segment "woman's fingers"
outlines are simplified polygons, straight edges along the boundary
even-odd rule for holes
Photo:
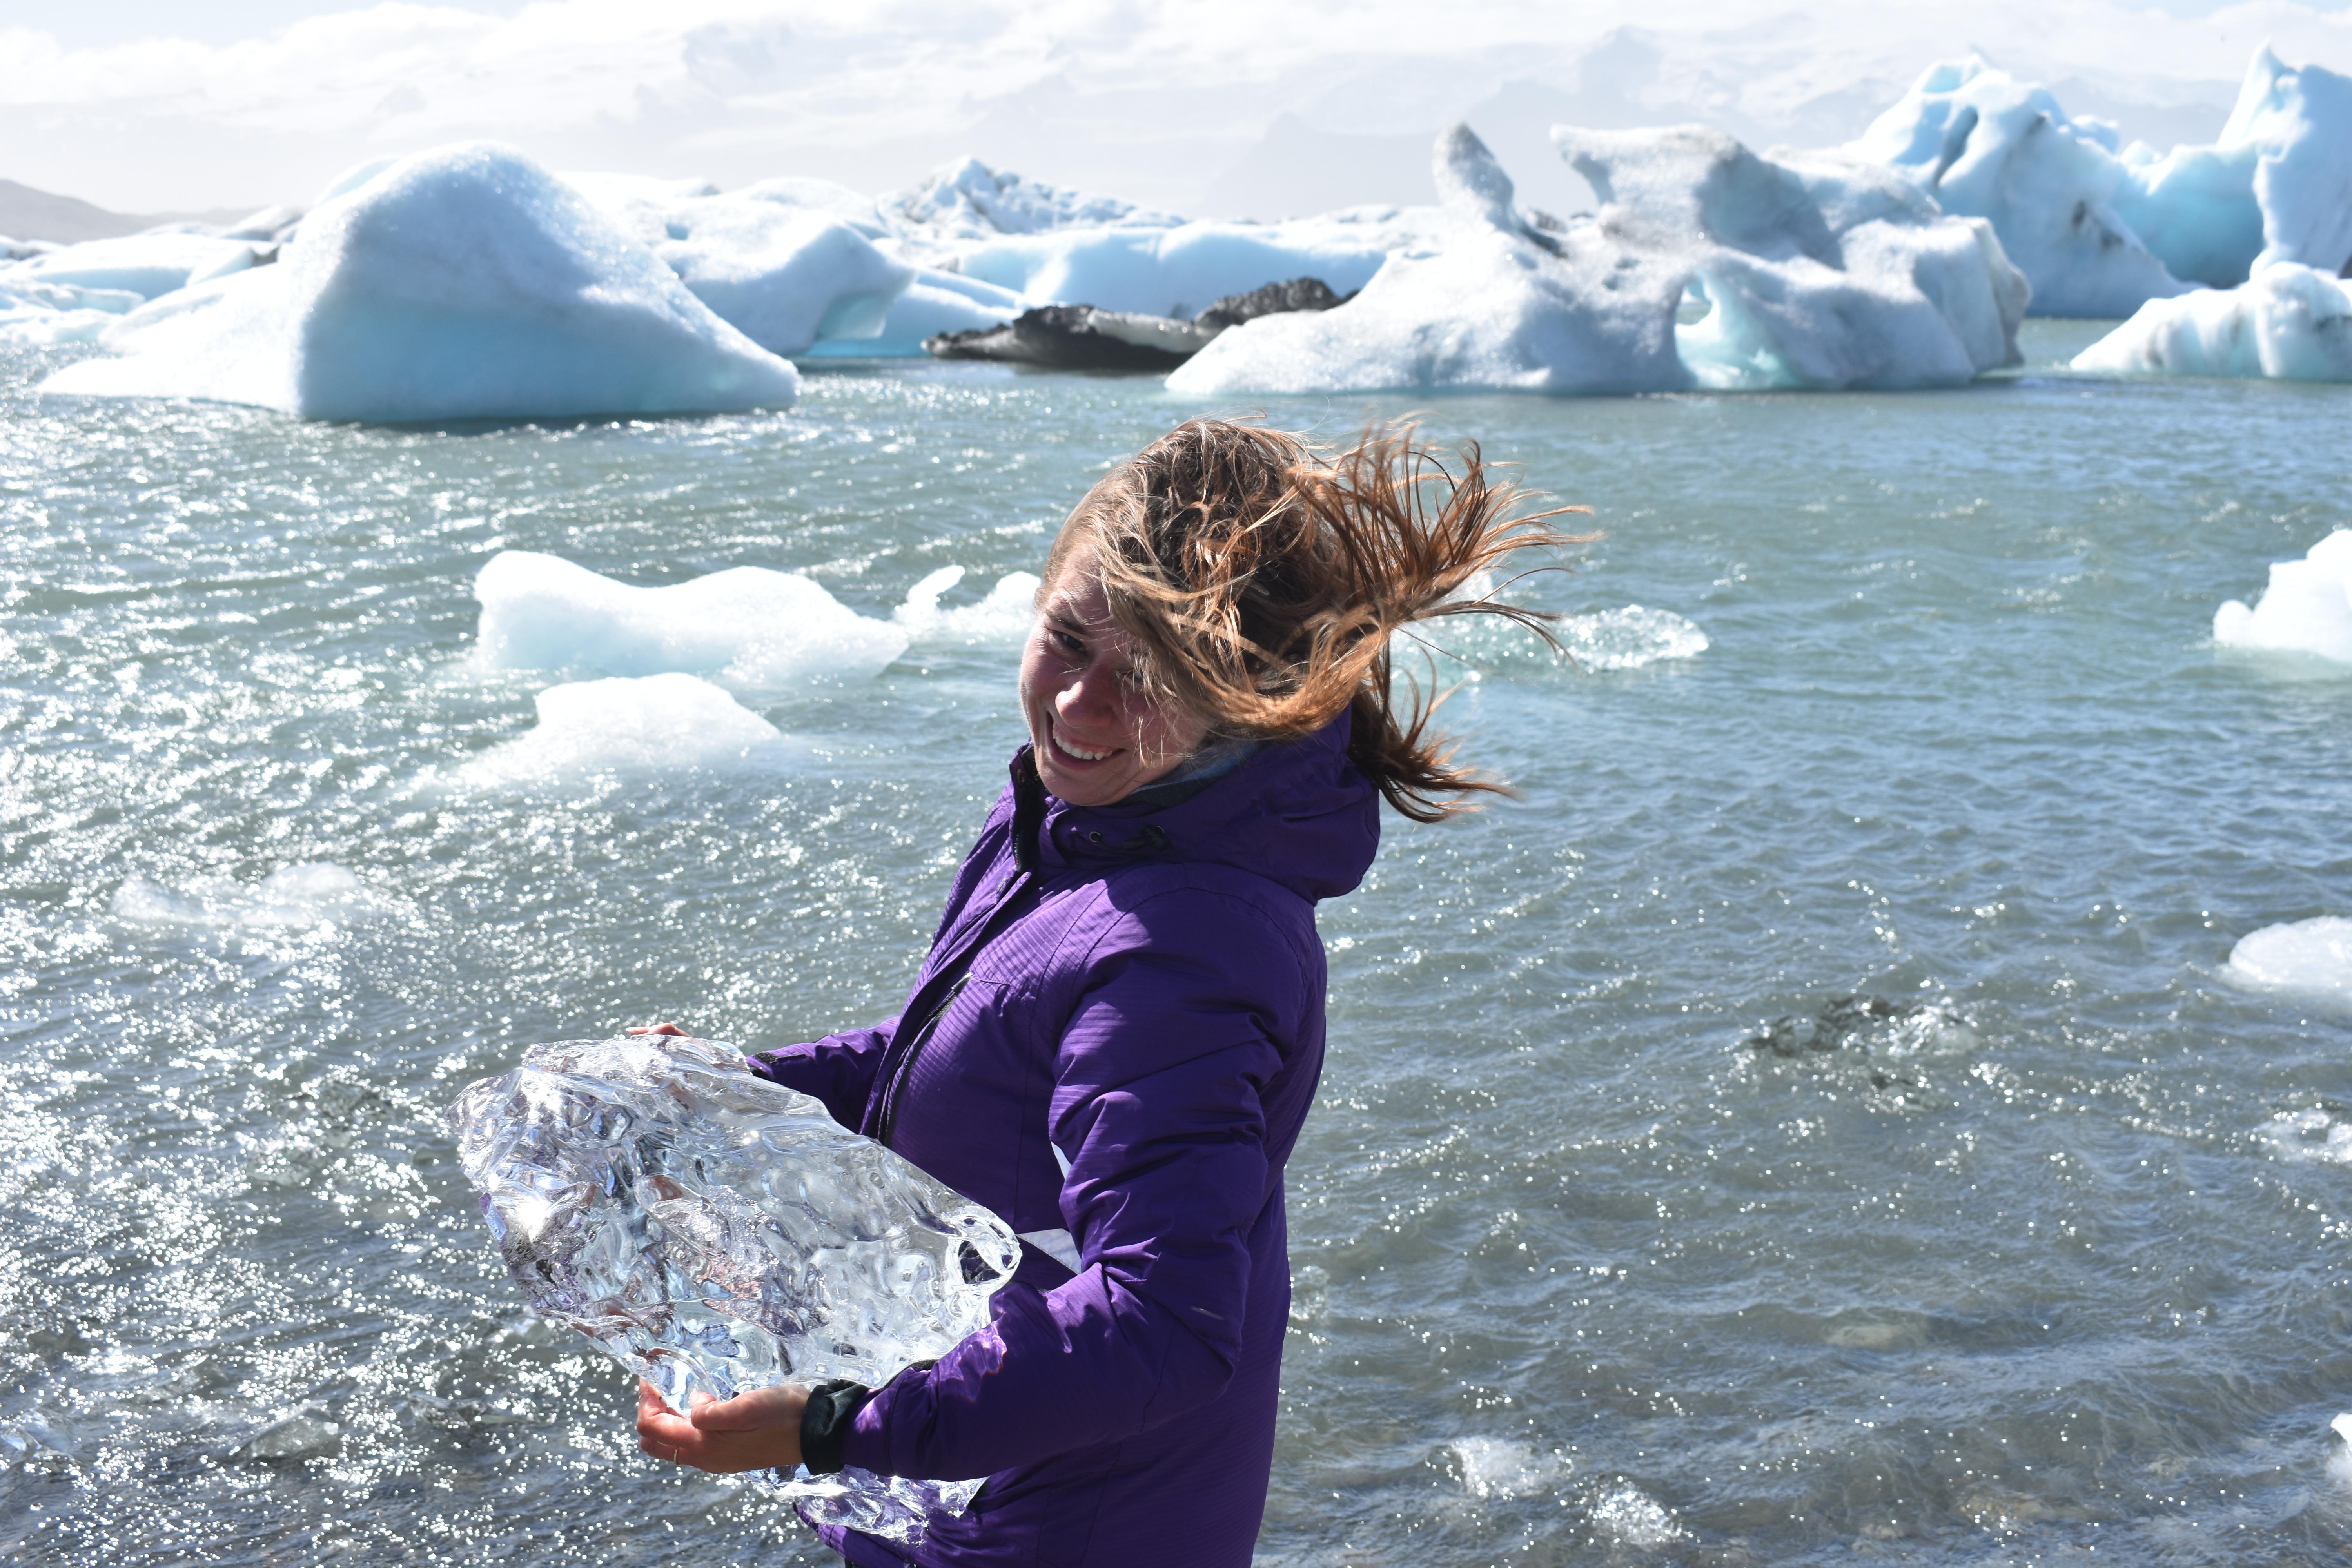
[[[653,1035],[693,1037],[688,1031],[674,1023],[664,1021],[646,1026],[632,1026],[625,1031],[631,1036]]]
[[[799,1426],[806,1390],[784,1385],[758,1390],[721,1403],[706,1394],[696,1394],[692,1420],[673,1412],[649,1385],[641,1380],[636,1426],[642,1451],[652,1457],[715,1473],[731,1473],[758,1468],[790,1468],[800,1463]]]

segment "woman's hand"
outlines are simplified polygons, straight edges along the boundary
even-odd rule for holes
[[[641,1380],[636,1427],[642,1450],[650,1456],[713,1473],[730,1473],[772,1468],[790,1469],[801,1462],[800,1432],[808,1391],[799,1386],[774,1385],[745,1393],[722,1402],[699,1392],[693,1396],[690,1419],[672,1412],[651,1385]]]
[[[667,1022],[658,1022],[649,1026],[630,1026],[626,1030],[626,1034],[633,1037],[648,1035],[679,1037],[692,1038],[690,1033],[675,1023]]]

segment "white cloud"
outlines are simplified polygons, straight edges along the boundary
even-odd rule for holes
[[[1984,47],[2015,68],[2053,79],[2079,77],[2118,101],[2221,103],[2253,46],[2270,37],[2288,58],[2352,68],[2352,27],[2340,11],[2263,0],[2187,17],[2103,1],[1889,5],[1828,0],[1791,13],[1778,0],[1559,5],[1554,0],[1452,5],[1436,26],[1427,0],[1270,5],[1264,0],[1045,0],[1045,4],[841,4],[835,0],[539,0],[508,15],[400,2],[322,15],[226,45],[159,37],[76,48],[35,27],[0,29],[0,174],[137,211],[301,199],[349,161],[468,135],[506,139],[547,162],[744,181],[776,173],[819,173],[870,188],[898,183],[966,150],[1045,178],[1187,209],[1286,111],[1322,134],[1404,139],[1486,105],[1507,81],[1524,84],[1525,113],[1701,116],[1758,139],[1845,134],[1932,59]],[[1617,26],[1646,29],[1594,59],[1592,47]]]

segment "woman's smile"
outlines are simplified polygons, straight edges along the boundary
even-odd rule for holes
[[[1176,769],[1205,739],[1208,727],[1153,699],[1137,681],[1133,638],[1114,621],[1090,552],[1073,555],[1041,596],[1038,620],[1024,653],[1019,691],[1040,779],[1051,794],[1075,805],[1109,805]]]

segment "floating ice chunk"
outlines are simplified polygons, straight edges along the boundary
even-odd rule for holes
[[[40,282],[0,268],[0,341],[40,345],[98,341],[115,322],[118,312],[137,307],[140,297],[127,292],[87,289]]]
[[[1343,225],[1306,220],[1276,226],[1200,221],[1166,228],[1129,226],[1065,229],[999,239],[967,248],[959,259],[961,273],[1024,295],[1031,302],[1082,303],[1118,312],[1187,319],[1221,297],[1249,292],[1270,283],[1307,276],[1318,277],[1341,294],[1361,288],[1381,268],[1386,253],[1364,235]]]
[[[165,296],[128,317],[105,340],[125,358],[83,360],[49,378],[46,391],[108,395],[196,397],[254,404],[310,417],[399,421],[700,411],[787,405],[798,391],[797,373],[710,312],[662,263],[552,176],[514,152],[479,142],[440,149],[390,163],[311,211],[277,263]]]
[[[282,867],[253,885],[221,878],[198,878],[173,889],[141,876],[129,879],[115,891],[110,907],[115,918],[139,923],[166,923],[217,928],[313,926],[327,922],[346,925],[401,917],[410,907],[402,900],[369,886],[345,867],[328,862],[303,862]]]
[[[65,247],[18,265],[13,271],[34,280],[86,289],[125,291],[148,300],[184,288],[191,282],[249,268],[256,260],[256,247],[248,242],[198,234],[162,232],[90,241]]]
[[[908,646],[908,632],[898,626],[858,616],[806,576],[757,567],[736,567],[666,586],[637,588],[561,558],[535,552],[504,551],[491,557],[477,575],[475,593],[482,606],[478,657],[489,668],[593,668],[621,677],[677,672],[709,675],[742,689],[780,689],[818,676],[871,677],[893,661]]]
[[[2352,1007],[2352,919],[2325,916],[2259,929],[2238,941],[2223,970],[2226,978],[2252,989],[2287,994],[2344,1007]]]
[[[2215,643],[2225,647],[2304,652],[2352,664],[2352,531],[2338,529],[2313,547],[2304,560],[2273,563],[2266,590],[2252,609],[2238,600],[2228,601],[2215,613]]]
[[[958,642],[965,645],[1017,644],[1026,638],[1036,616],[1035,596],[1042,584],[1037,574],[1023,572],[1008,573],[979,603],[941,610],[938,599],[962,580],[966,569],[957,564],[933,572],[917,583],[892,618],[918,642]]]
[[[464,1169],[510,1274],[541,1314],[583,1333],[684,1412],[698,1391],[723,1399],[745,1389],[845,1376],[877,1387],[913,1361],[934,1359],[989,1322],[989,1299],[1016,1268],[1020,1248],[1009,1226],[874,1142],[838,1127],[819,1101],[754,1076],[733,1048],[718,1042],[650,1036],[530,1047],[518,1068],[468,1087],[447,1113]],[[818,1479],[802,1469],[793,1479],[767,1474],[819,1519],[901,1541],[917,1540],[933,1512],[961,1512],[981,1485],[879,1478],[854,1469]]]
[[[1424,386],[1499,387],[1559,393],[1632,393],[1685,388],[1888,387],[1956,384],[2019,358],[2014,340],[2027,289],[1981,221],[1949,218],[1886,171],[1820,158],[1786,164],[1758,157],[1731,138],[1697,127],[1613,133],[1556,127],[1553,140],[1604,200],[1599,216],[1552,233],[1525,219],[1510,203],[1510,183],[1475,136],[1459,125],[1439,140],[1434,169],[1450,223],[1422,247],[1398,252],[1354,300],[1324,313],[1269,316],[1226,331],[1168,379],[1171,389],[1192,395]],[[1697,321],[1676,322],[1686,300],[1706,310]]]
[[[2352,1123],[2332,1118],[2327,1111],[2316,1108],[2277,1113],[2256,1132],[2279,1158],[2294,1162],[2352,1165]]]
[[[1532,1498],[1554,1492],[1573,1470],[1572,1462],[1563,1454],[1539,1454],[1527,1442],[1485,1436],[1470,1436],[1454,1440],[1450,1447],[1466,1492],[1480,1500]]]
[[[716,685],[685,673],[666,673],[636,678],[614,678],[558,685],[536,694],[537,727],[515,740],[499,744],[457,768],[452,778],[461,785],[487,788],[570,783],[614,774],[698,769],[716,771],[775,769],[790,763],[802,751],[798,745]]]
[[[2235,289],[2202,290],[2170,300],[2151,300],[2118,327],[2076,355],[2071,366],[2083,371],[2317,381],[2352,381],[2352,287],[2315,269],[2290,263],[2265,267]]]
[[[2337,1415],[2330,1424],[2330,1429],[2340,1441],[2335,1447],[2328,1464],[2329,1477],[2340,1486],[2352,1487],[2352,1413]]]
[[[314,1409],[304,1408],[271,1423],[239,1446],[235,1454],[240,1458],[270,1461],[298,1460],[329,1457],[341,1450],[341,1426]]]
[[[2172,273],[2113,205],[2126,186],[2126,167],[2114,153],[2111,131],[2071,121],[2047,89],[2026,83],[1975,57],[1931,66],[1899,102],[1886,110],[1845,151],[1855,157],[1891,165],[1950,213],[1989,220],[2006,255],[2031,280],[2032,314],[2120,318],[2151,299],[2176,296],[2189,287]],[[2245,216],[2260,221],[2249,200]]]
[[[979,280],[926,268],[917,273],[915,281],[891,302],[878,332],[870,337],[821,339],[806,357],[925,357],[924,340],[944,333],[984,330],[1012,321],[1028,306],[1019,294]]]

